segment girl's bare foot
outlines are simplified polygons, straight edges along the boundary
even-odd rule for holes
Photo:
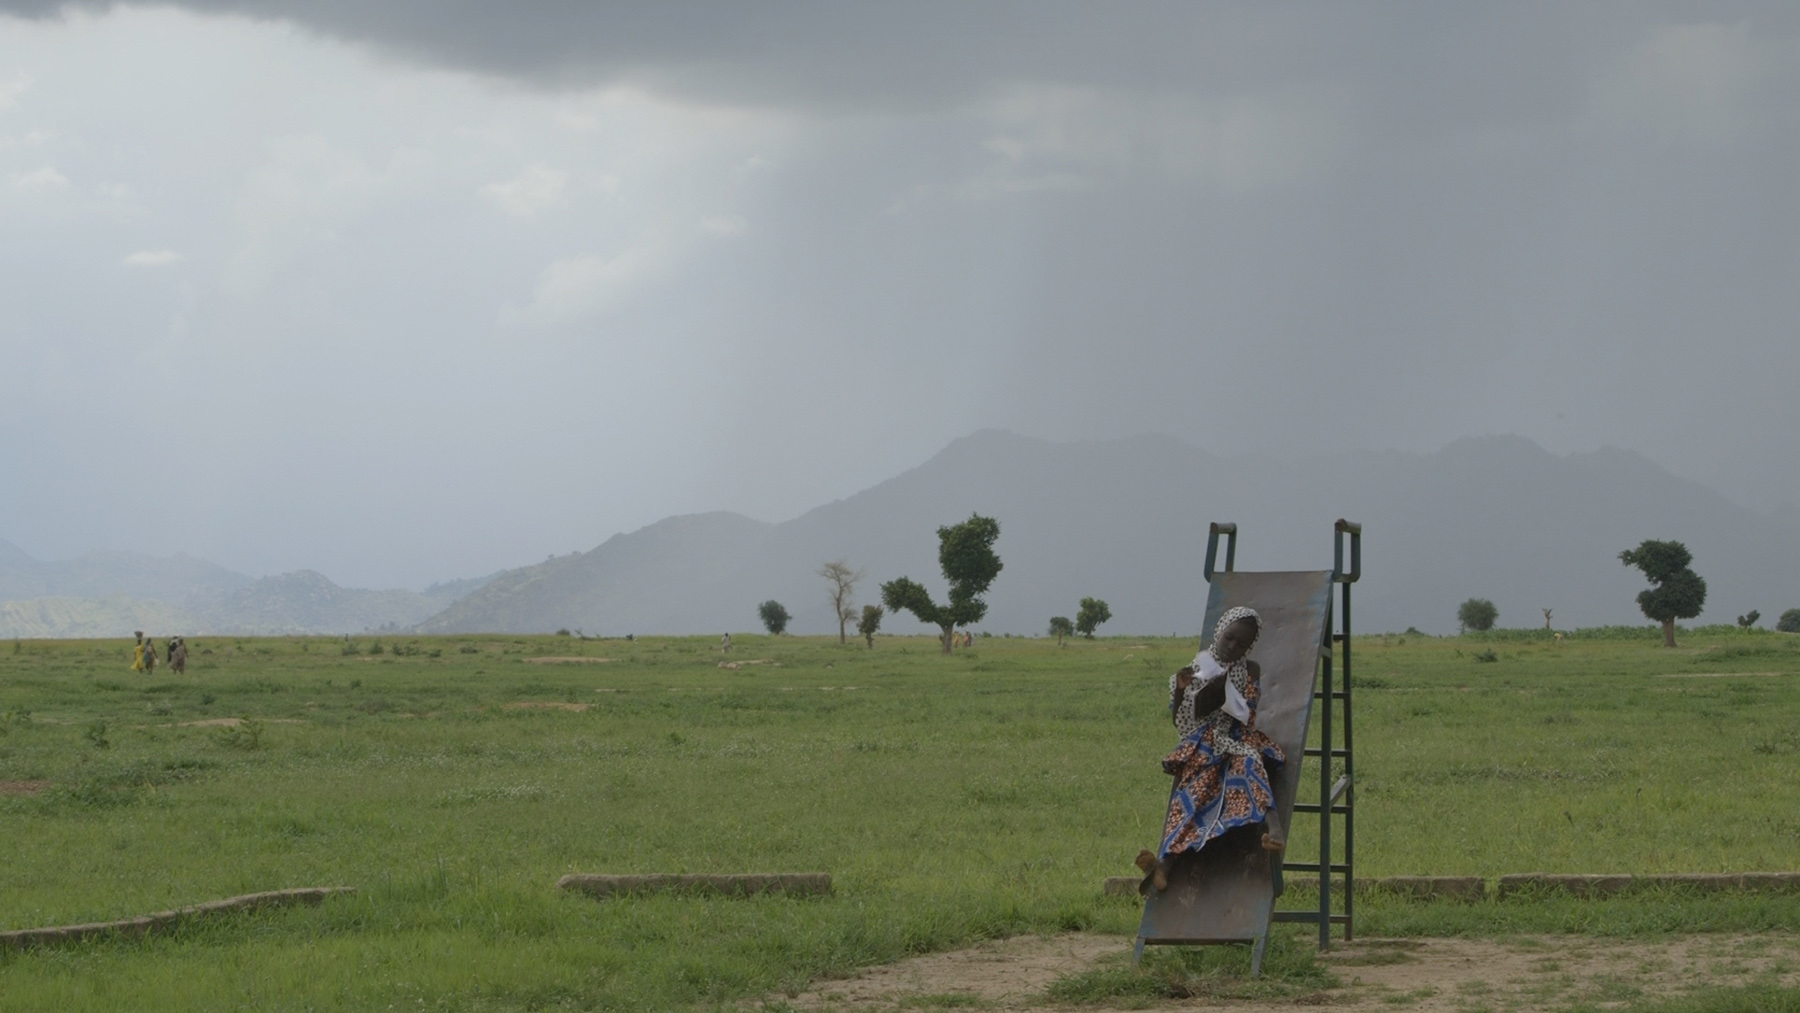
[[[1261,842],[1263,850],[1271,852],[1280,852],[1285,850],[1285,841],[1266,831],[1262,836]]]
[[[1157,891],[1165,890],[1168,884],[1166,863],[1157,860],[1153,853],[1146,849],[1140,851],[1134,862],[1141,871],[1151,878],[1152,884]]]

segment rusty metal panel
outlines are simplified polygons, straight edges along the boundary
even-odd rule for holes
[[[1263,622],[1262,632],[1251,655],[1262,668],[1257,726],[1281,746],[1288,760],[1272,778],[1283,826],[1292,827],[1293,811],[1331,601],[1332,571],[1218,572],[1213,575],[1205,616],[1202,644],[1210,644],[1212,628],[1227,608],[1243,605],[1256,609]],[[1267,930],[1274,900],[1273,857],[1260,848],[1260,833],[1229,833],[1172,863],[1170,888],[1147,898],[1138,937],[1148,944],[1254,941]]]

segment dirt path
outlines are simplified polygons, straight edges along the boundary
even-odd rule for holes
[[[915,958],[872,970],[855,979],[818,983],[813,990],[782,1000],[801,1010],[888,1011],[952,1008],[1103,1013],[1119,1009],[1218,1010],[1312,1009],[1325,1005],[1369,1004],[1430,1013],[1467,1013],[1471,1010],[1534,1010],[1582,1000],[1602,1006],[1679,993],[1700,985],[1737,985],[1760,981],[1800,987],[1800,935],[1696,936],[1650,941],[1601,940],[1590,937],[1532,937],[1504,941],[1451,939],[1365,940],[1337,946],[1324,960],[1341,980],[1339,987],[1283,999],[1201,998],[1144,1001],[1122,998],[1118,1004],[1058,1004],[1045,991],[1060,977],[1095,969],[1130,965],[1130,939],[1113,936],[1067,934],[1050,937],[1020,937],[964,950]]]

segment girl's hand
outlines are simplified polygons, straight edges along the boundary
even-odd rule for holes
[[[1195,675],[1194,670],[1191,666],[1185,666],[1177,671],[1175,683],[1177,692],[1185,691],[1188,686],[1192,684]]]

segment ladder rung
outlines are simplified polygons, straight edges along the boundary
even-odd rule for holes
[[[1320,804],[1314,803],[1296,803],[1293,808],[1295,812],[1316,814],[1322,810]],[[1349,804],[1336,804],[1331,807],[1331,813],[1336,814],[1349,814],[1354,807]]]
[[[1304,756],[1310,756],[1317,757],[1322,755],[1321,749],[1314,747],[1308,747],[1303,750]],[[1333,757],[1347,757],[1351,754],[1348,749],[1333,748],[1330,752]]]

